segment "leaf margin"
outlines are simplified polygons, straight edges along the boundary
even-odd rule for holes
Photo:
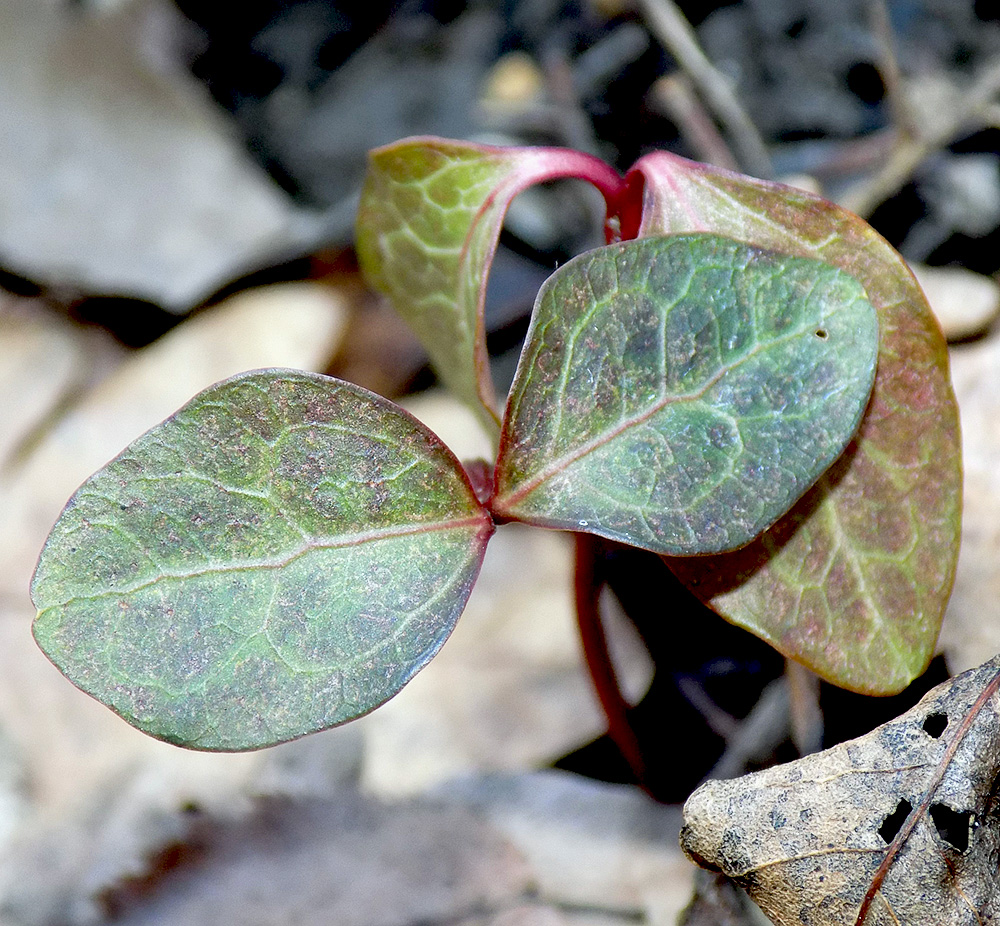
[[[625,177],[633,196],[641,188],[644,206],[639,235],[696,229],[715,230],[723,226],[731,237],[826,261],[860,279],[878,312],[882,337],[875,387],[856,439],[811,492],[781,521],[742,551],[699,558],[663,558],[672,571],[704,602],[728,620],[752,631],[787,656],[841,686],[864,694],[892,694],[901,690],[929,664],[955,575],[961,524],[962,480],[958,411],[948,375],[947,347],[938,324],[909,268],[891,246],[863,220],[813,193],[688,160],[664,151],[641,157]],[[926,550],[910,570],[914,578],[907,583],[891,570],[885,585],[901,595],[920,575],[932,589],[912,608],[917,614],[903,634],[888,616],[875,612],[880,626],[892,626],[897,639],[872,646],[871,618],[849,611],[840,612],[855,624],[842,637],[866,638],[847,659],[830,642],[832,613],[825,627],[815,611],[799,633],[791,617],[778,625],[768,619],[776,605],[763,579],[790,544],[801,543],[808,552],[816,543],[797,534],[802,524],[819,525],[818,516],[831,522],[816,535],[844,535],[836,500],[859,490],[858,477],[864,460],[885,454],[878,444],[882,434],[891,432],[895,391],[910,395],[917,410],[911,418],[933,417],[941,435],[940,446],[912,464],[920,468],[923,491],[933,484],[937,497],[921,505],[921,515],[936,510],[936,522],[926,531],[933,553]],[[910,363],[919,348],[924,366],[932,370],[930,385],[914,382]],[[768,202],[773,212],[755,214],[740,195]],[[788,613],[796,606],[792,591],[778,605]],[[891,268],[898,284],[894,293],[886,269]],[[860,653],[869,657],[863,667],[855,657]],[[835,254],[838,240],[850,242]],[[812,237],[811,247],[803,243],[806,232]],[[691,199],[705,195],[701,207]],[[790,575],[799,567],[788,563]]]
[[[74,493],[45,541],[31,584],[31,594],[38,610],[32,624],[32,634],[43,653],[69,681],[147,735],[193,750],[209,752],[251,751],[285,742],[347,722],[368,713],[399,692],[430,660],[446,641],[462,612],[481,569],[488,541],[496,528],[489,513],[478,498],[464,468],[447,446],[433,432],[406,410],[364,388],[320,374],[280,368],[266,368],[239,373],[201,391],[175,413],[134,440],[107,464],[91,476]],[[72,601],[76,596],[70,595],[66,602],[45,603],[45,557],[56,548],[60,523],[75,510],[78,499],[87,488],[106,476],[114,466],[127,458],[133,448],[155,439],[181,419],[201,401],[235,385],[244,384],[258,379],[305,382],[322,387],[334,386],[376,406],[412,428],[420,438],[425,439],[432,451],[451,463],[451,473],[462,487],[470,514],[460,523],[419,525],[412,533],[421,533],[426,530],[469,529],[469,554],[464,582],[459,583],[460,592],[446,622],[447,630],[418,660],[412,661],[397,687],[363,710],[331,722],[321,722],[276,736],[267,736],[251,741],[234,742],[223,737],[216,740],[193,740],[161,729],[158,721],[145,722],[98,692],[115,687],[105,676],[115,674],[98,672],[97,683],[88,686],[63,665],[47,644],[48,631],[42,628],[43,615]],[[154,583],[165,579],[182,581],[193,576],[156,576]],[[115,596],[112,590],[99,592],[98,597]],[[235,568],[252,569],[252,564]]]
[[[499,146],[427,136],[414,136],[371,150],[356,220],[357,251],[362,271],[371,285],[389,298],[397,312],[410,324],[430,356],[432,364],[444,383],[476,412],[491,434],[498,432],[497,398],[493,388],[486,349],[484,307],[490,268],[507,208],[518,194],[534,184],[562,178],[586,180],[598,188],[606,200],[609,217],[625,185],[619,173],[597,157],[569,148]],[[455,269],[442,268],[448,279],[448,292],[457,306],[445,338],[437,326],[427,321],[414,298],[413,288],[404,280],[394,282],[385,269],[393,259],[387,239],[385,218],[394,188],[402,185],[395,178],[414,168],[414,161],[420,158],[454,159],[458,164],[477,157],[497,173],[491,191],[483,197],[463,238]],[[480,253],[474,253],[478,234]]]

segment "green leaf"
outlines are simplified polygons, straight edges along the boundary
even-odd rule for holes
[[[641,159],[631,178],[644,180],[643,235],[701,231],[718,232],[780,252],[824,260],[859,279],[879,314],[880,338],[878,369],[872,397],[857,437],[846,453],[786,517],[746,549],[721,556],[669,561],[670,568],[698,595],[729,620],[748,629],[829,680],[858,691],[879,694],[898,692],[923,671],[930,660],[954,577],[960,532],[961,466],[958,414],[949,379],[946,345],[922,293],[902,259],[871,227],[854,215],[811,194],[658,153]]]
[[[78,490],[49,535],[31,592],[39,611],[33,629],[39,645],[69,679],[148,734],[189,747],[212,751],[261,748],[364,715],[397,692],[441,647],[465,605],[493,527],[457,461],[435,436],[396,406],[357,387],[318,375],[280,369],[243,374],[205,390],[176,414],[141,437]]]
[[[549,279],[540,292],[505,417],[493,510],[499,515],[557,528],[580,529],[661,553],[690,554],[734,549],[747,543],[786,512],[841,453],[857,427],[872,385],[878,340],[877,318],[858,281],[823,262],[776,254],[713,235],[697,234],[643,239],[597,249],[570,261]]]
[[[496,397],[489,373],[483,316],[487,277],[507,207],[518,193],[537,182],[568,176],[588,179],[610,196],[621,186],[621,177],[603,162],[582,153],[563,149],[529,148],[501,148],[433,138],[404,139],[371,152],[357,219],[357,249],[361,266],[370,283],[386,295],[419,336],[439,376],[458,397],[477,410],[496,434]]]

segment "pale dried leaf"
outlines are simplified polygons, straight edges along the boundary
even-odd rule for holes
[[[500,910],[525,897],[531,885],[530,869],[515,848],[494,828],[463,807],[426,802],[386,806],[345,788],[326,800],[295,801],[272,799],[259,801],[251,812],[236,817],[183,811],[158,821],[159,849],[132,876],[102,883],[91,869],[100,867],[91,844],[87,865],[54,872],[53,860],[59,858],[58,831],[22,846],[0,908],[5,923],[40,926],[58,923],[74,926],[112,921],[128,925],[237,923],[252,926],[331,924],[339,926],[388,926],[418,923],[453,923],[475,911]],[[172,856],[175,870],[164,873],[164,859]]]
[[[49,315],[30,311],[30,300],[20,299],[0,290],[0,381],[3,385],[4,399],[0,406],[0,467],[9,468],[14,462],[12,456],[23,450],[43,421],[56,410],[58,403],[66,397],[67,389],[80,376],[80,368],[86,366],[79,338],[69,325]]]
[[[150,761],[175,769],[178,779],[213,781],[212,788],[243,778],[256,763],[252,757],[195,756],[158,743],[134,731],[96,702],[79,694],[45,658],[31,640],[29,625],[35,611],[28,596],[29,580],[44,539],[68,497],[81,482],[129,442],[213,382],[245,369],[281,365],[315,370],[324,368],[341,334],[343,299],[336,291],[311,284],[279,286],[239,295],[186,321],[150,347],[135,353],[96,387],[82,394],[57,423],[40,432],[38,443],[16,470],[0,476],[0,591],[0,725],[24,755],[34,795],[42,806],[55,807],[78,800],[80,795],[135,761]],[[27,382],[0,381],[3,389],[44,389],[45,367],[36,367]]]
[[[1000,878],[996,862],[1000,846],[1000,808],[997,791],[1000,768],[1000,656],[932,690],[913,709],[867,735],[819,753],[739,779],[707,782],[687,800],[681,846],[696,862],[735,878],[778,926],[982,926],[1000,917]]]
[[[572,608],[572,547],[564,535],[507,524],[493,536],[473,594],[450,639],[435,659],[397,696],[365,719],[366,750],[362,779],[366,788],[380,795],[416,794],[451,778],[482,770],[519,770],[548,762],[603,732],[604,726],[579,649]]]
[[[934,267],[913,264],[911,268],[941,326],[946,338],[951,341],[973,337],[988,329],[1000,312],[1000,288],[993,278],[959,267]]]
[[[962,540],[954,588],[943,625],[939,643],[953,672],[963,671],[981,663],[1000,651],[1000,621],[996,617],[996,603],[1000,598],[1000,483],[997,476],[1000,457],[1000,329],[996,329],[984,340],[951,348],[952,378],[962,417],[962,439],[965,476]]]
[[[88,926],[109,921],[136,924],[224,922],[245,924],[424,924],[428,926],[617,926],[632,922],[672,926],[689,896],[692,870],[677,848],[678,809],[656,805],[632,787],[597,783],[560,771],[470,779],[450,784],[431,796],[388,803],[360,795],[346,779],[298,797],[247,801],[241,792],[195,809],[173,782],[149,766],[143,773],[91,797],[86,811],[28,829],[0,870],[0,921],[9,926]]]
[[[0,246],[6,266],[41,282],[145,297],[174,310],[187,309],[234,276],[276,253],[285,253],[316,234],[316,221],[305,216],[247,155],[201,87],[181,66],[168,67],[169,55],[159,49],[160,61],[150,51],[165,38],[151,35],[151,16],[162,33],[173,27],[170,5],[159,0],[147,0],[101,17],[81,18],[64,4],[9,0],[0,6],[0,123],[6,128],[0,137]]]
[[[659,926],[674,926],[681,911],[690,901],[693,872],[677,848],[676,837],[680,822],[677,806],[659,805],[635,788],[604,783],[551,769],[527,774],[474,777],[446,785],[436,792],[440,797],[473,807],[509,838],[532,866],[540,897],[567,910],[604,911],[605,916]]]

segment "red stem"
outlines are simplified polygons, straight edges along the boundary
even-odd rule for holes
[[[576,534],[575,598],[578,624],[585,657],[600,703],[608,723],[608,733],[628,764],[640,785],[646,788],[645,765],[638,740],[628,718],[629,704],[622,693],[618,682],[600,615],[599,596],[605,583],[597,573],[599,541],[587,534]]]

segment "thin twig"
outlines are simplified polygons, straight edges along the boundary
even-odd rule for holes
[[[740,726],[740,721],[718,706],[696,679],[686,676],[682,676],[677,679],[677,687],[680,692],[702,717],[711,731],[723,739],[728,740],[735,736]]]
[[[789,733],[789,696],[787,680],[782,676],[769,683],[764,689],[755,706],[743,720],[728,741],[724,752],[706,778],[733,778],[745,774],[750,762],[765,760]]]
[[[819,701],[820,690],[819,677],[814,673],[800,664],[786,659],[785,675],[788,683],[789,695],[790,721],[792,739],[800,755],[804,756],[817,751],[822,747],[824,720]]]
[[[730,170],[737,170],[739,165],[735,156],[695,93],[687,76],[679,71],[654,81],[650,94],[650,102],[672,120],[699,160]]]
[[[728,78],[712,64],[701,49],[693,30],[673,0],[639,0],[639,6],[651,30],[659,41],[673,56],[688,75],[709,108],[720,121],[729,135],[743,169],[765,179],[773,178],[773,167],[766,147],[756,127],[737,99]]]
[[[920,134],[919,123],[907,98],[895,49],[895,45],[890,16],[885,0],[868,0],[868,18],[873,37],[876,43],[878,57],[877,66],[886,91],[886,99],[891,115],[891,121],[899,133],[904,137],[915,138]]]
[[[919,137],[911,138],[900,135],[894,151],[881,171],[840,198],[841,205],[861,216],[868,216],[881,203],[894,194],[906,184],[917,168],[929,155],[950,143],[961,131],[980,128],[988,124],[995,98],[1000,92],[1000,56],[995,56],[982,67],[972,85],[967,91],[960,91],[956,88],[947,105],[935,107],[934,118],[922,120],[928,128],[921,128]]]

